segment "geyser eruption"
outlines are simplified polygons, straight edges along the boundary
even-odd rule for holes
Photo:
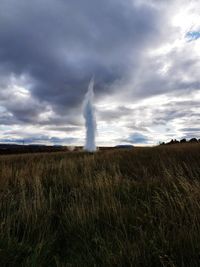
[[[87,93],[86,93],[83,104],[83,115],[85,119],[86,133],[86,138],[85,147],[84,147],[86,151],[92,152],[96,151],[95,137],[96,133],[96,124],[95,111],[93,103],[94,91],[93,93],[94,82],[94,78],[92,78],[89,84]]]

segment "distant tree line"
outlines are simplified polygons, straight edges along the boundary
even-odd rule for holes
[[[191,140],[186,140],[185,138],[183,139],[182,139],[179,141],[175,139],[171,139],[171,141],[166,143],[164,142],[160,143],[160,145],[169,145],[173,144],[188,143],[200,143],[200,139],[194,138],[189,139]]]

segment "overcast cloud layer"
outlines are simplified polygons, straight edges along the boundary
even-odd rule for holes
[[[27,143],[63,144],[83,145],[85,133],[82,112],[82,103],[90,78],[95,75],[95,98],[98,128],[98,145],[113,145],[121,143],[142,144],[150,145],[173,138],[188,138],[195,137],[200,138],[200,40],[200,1],[180,0],[170,1],[144,0],[76,0],[37,0],[33,1],[21,0],[1,0],[0,17],[0,142],[19,142],[24,139]]]

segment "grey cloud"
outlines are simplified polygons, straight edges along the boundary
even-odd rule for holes
[[[135,125],[135,122],[129,123],[131,122],[129,122],[125,124],[125,127],[130,130],[142,133],[146,133],[144,132],[148,133],[150,131],[146,128],[148,127],[145,127],[141,126],[140,122],[138,125]]]
[[[146,136],[138,132],[136,132],[134,133],[129,136],[128,137],[127,139],[123,139],[122,142],[125,142],[135,144],[139,144],[144,143],[142,144],[147,144],[149,140],[148,137],[149,136]]]
[[[3,111],[4,112],[0,112],[0,125],[12,125],[16,123],[16,120],[13,116],[13,115],[7,112]]]
[[[199,75],[200,63],[195,54],[191,52],[191,47],[189,44],[185,44],[185,45],[182,49],[178,48],[174,48],[168,53],[163,55],[147,56],[141,58],[141,61],[136,71],[134,77],[131,73],[131,77],[128,83],[128,89],[129,87],[128,97],[135,100],[161,94],[172,93],[179,93],[181,97],[183,93],[200,90],[200,84]],[[165,73],[161,73],[164,66],[169,63],[169,68]],[[169,38],[168,42],[171,40]],[[125,86],[127,82],[126,80]]]
[[[190,128],[181,128],[181,131],[186,132],[200,132],[200,128],[196,128],[192,127]]]
[[[118,107],[113,109],[99,110],[97,116],[98,114],[98,119],[102,120],[111,121],[121,120],[123,117],[130,116],[131,112],[132,114],[133,109],[125,107],[126,106],[120,106]]]
[[[4,79],[9,79],[10,74],[13,73],[17,76],[24,74],[29,75],[32,79],[33,85],[31,89],[31,94],[40,102],[50,104],[57,114],[65,113],[74,107],[79,107],[91,75],[95,74],[96,80],[96,91],[97,95],[107,93],[108,85],[117,79],[123,77],[130,67],[136,66],[143,49],[156,40],[159,33],[159,24],[161,17],[158,10],[150,6],[146,5],[139,6],[130,1],[110,0],[96,1],[92,0],[80,1],[58,1],[48,0],[27,2],[23,0],[17,2],[13,0],[5,0],[1,1],[0,20],[0,67],[4,72]],[[28,113],[27,109],[22,115],[21,110],[12,108],[12,111],[19,120],[26,121],[27,117],[23,118],[23,114]],[[37,117],[32,110],[29,115],[33,120],[37,121]],[[131,59],[134,55],[134,61]],[[5,80],[2,86],[6,84]]]
[[[100,1],[94,0],[77,1],[67,0],[37,0],[33,1],[21,0],[2,0],[0,12],[0,106],[5,107],[0,113],[0,124],[10,126],[16,124],[22,126],[28,124],[34,125],[46,130],[59,131],[71,133],[82,129],[83,124],[82,113],[82,101],[91,76],[95,74],[95,95],[98,100],[110,95],[120,103],[119,107],[97,111],[98,119],[105,122],[120,120],[129,133],[133,131],[144,134],[144,140],[148,135],[148,127],[163,125],[175,119],[182,119],[185,124],[182,128],[197,128],[199,124],[198,114],[191,109],[199,106],[198,101],[180,101],[157,107],[140,106],[136,108],[126,108],[126,102],[139,103],[141,99],[161,94],[175,94],[180,98],[185,94],[200,90],[199,69],[199,61],[191,51],[192,42],[186,44],[183,49],[174,49],[166,54],[149,57],[148,51],[163,44],[172,42],[177,37],[169,22],[172,14],[175,3],[171,1],[143,0],[104,0]],[[15,97],[10,87],[11,75],[19,79],[23,76],[27,77],[28,84],[24,83],[25,88],[29,89],[30,97],[25,100]],[[169,61],[171,65],[165,74],[161,74],[159,70]],[[137,142],[142,136],[130,135],[128,139],[133,139]],[[49,107],[53,111],[49,116],[39,116],[49,111]],[[41,136],[42,141],[49,138]]]
[[[181,137],[180,139],[186,138],[184,139],[189,140],[191,140],[189,139],[195,138],[199,139],[200,135],[196,133],[190,132],[186,132],[188,133],[184,133]]]
[[[81,127],[73,126],[55,126],[57,127],[53,126],[55,127],[49,126],[51,127],[45,127],[45,129],[54,131],[69,132],[74,132],[78,131],[82,129]]]
[[[40,135],[36,136],[32,135],[34,136],[30,137],[25,136],[21,138],[9,138],[11,137],[0,138],[0,142],[3,143],[16,143],[33,144],[42,144],[46,143],[55,144],[75,144],[78,140],[77,138],[71,137],[62,138],[56,137],[55,136],[51,137],[44,135]]]

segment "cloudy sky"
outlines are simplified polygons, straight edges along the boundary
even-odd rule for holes
[[[82,103],[91,77],[95,75],[95,102],[98,131],[97,141],[98,145],[134,144],[151,145],[174,138],[187,138],[196,137],[200,139],[200,0],[194,0],[54,0],[0,0],[0,142],[18,142],[52,144],[79,145],[84,144],[85,131],[82,110]]]

